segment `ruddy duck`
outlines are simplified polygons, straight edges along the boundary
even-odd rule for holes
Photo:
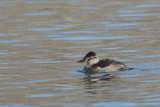
[[[98,56],[96,56],[96,53],[92,51],[88,52],[90,53],[87,53],[83,59],[79,61],[76,62],[80,63],[85,62],[88,64],[84,67],[84,69],[86,72],[87,73],[91,73],[102,72],[106,72],[119,71],[123,71],[129,69],[126,65],[121,62],[110,59],[105,59],[99,60]]]

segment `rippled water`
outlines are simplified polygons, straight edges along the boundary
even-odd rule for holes
[[[133,0],[98,0],[43,0],[45,1],[37,0],[1,0],[0,3],[0,83],[0,107],[30,107],[39,106],[78,107],[101,107],[105,106],[110,107],[142,107],[160,107],[160,33],[160,11],[159,13],[160,4],[160,0],[141,0],[137,1]],[[120,72],[114,72],[109,76],[103,72],[102,74],[86,75],[79,71],[83,68],[84,64],[77,64],[76,61],[80,59],[89,51],[93,50],[102,58],[109,58],[124,62],[127,65],[136,69]]]

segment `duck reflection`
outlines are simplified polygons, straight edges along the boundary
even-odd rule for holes
[[[88,84],[97,83],[95,82],[102,81],[109,81],[116,76],[112,74],[102,74],[96,73],[94,74],[85,74],[84,81]]]
[[[105,87],[110,84],[107,83],[112,80],[112,79],[116,77],[116,75],[112,74],[101,73],[87,74],[89,73],[85,74],[84,81],[84,86],[86,90],[87,93],[96,94],[97,94],[97,89],[100,90],[104,87]]]

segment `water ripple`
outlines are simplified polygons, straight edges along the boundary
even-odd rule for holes
[[[27,97],[35,98],[39,97],[37,98],[42,97],[49,97],[62,96],[73,95],[77,93],[71,93],[73,94],[70,93],[68,94],[38,94],[28,95]]]
[[[67,62],[65,61],[32,61],[32,63],[40,63],[38,64],[45,63],[58,63]]]
[[[15,67],[0,67],[0,69],[14,69],[19,68],[23,68],[25,67],[17,66]]]
[[[22,75],[0,75],[0,77],[15,77],[20,76]]]
[[[57,30],[61,30],[63,28],[33,28],[31,29],[27,29],[25,30],[24,28],[24,31],[50,31]]]
[[[1,107],[38,107],[36,106],[23,105],[2,105],[4,106],[0,106]]]
[[[117,15],[120,17],[124,17],[137,16],[159,16],[160,14],[158,13],[151,13],[149,14],[127,14]]]
[[[48,15],[52,15],[54,13],[25,13],[27,14],[23,14],[21,15],[28,16],[35,16]]]
[[[155,7],[160,7],[160,5],[158,4],[147,4],[145,5],[139,5],[134,7],[139,8],[145,8],[148,7],[146,8]]]
[[[62,87],[64,88],[60,87],[62,88],[58,87],[60,88],[56,88],[53,90],[70,90],[81,89],[77,87]]]
[[[121,26],[131,26],[136,25],[140,25],[140,23],[119,23],[121,24],[116,24],[104,25],[107,26],[118,26],[116,27]]]
[[[65,32],[59,32],[62,33],[66,33],[64,34],[73,33],[100,33],[100,31],[69,31]]]
[[[30,81],[16,82],[6,82],[0,83],[1,84],[13,84],[11,85],[15,84],[14,85],[27,84],[31,84],[44,82],[55,81],[60,80],[58,79],[45,79],[43,80],[36,80]]]
[[[0,55],[5,55],[16,54],[20,54],[17,52],[0,52]]]
[[[120,52],[140,52],[142,50],[123,50]]]
[[[13,43],[25,41],[26,40],[8,40],[6,41],[0,41],[0,44],[7,43]]]
[[[28,87],[23,86],[19,86],[17,87],[2,87],[0,88],[1,90],[4,89],[2,90],[9,89],[23,89]]]
[[[99,37],[85,36],[81,36],[79,37],[74,37],[60,38],[54,38],[51,40],[98,40],[111,39],[119,39],[124,38],[128,38],[131,36],[127,36],[113,37]]]
[[[137,106],[137,104],[129,102],[106,102],[102,103],[95,103],[91,105],[96,106],[103,106],[116,107],[132,107],[133,105],[133,107]]]

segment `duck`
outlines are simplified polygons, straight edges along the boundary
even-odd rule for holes
[[[105,72],[120,71],[128,70],[129,68],[128,66],[121,62],[110,59],[102,59],[100,60],[98,56],[97,56],[95,52],[91,51],[87,53],[81,60],[77,61],[77,63],[81,63],[85,62],[86,64],[84,68],[84,70],[86,73],[90,73]]]

